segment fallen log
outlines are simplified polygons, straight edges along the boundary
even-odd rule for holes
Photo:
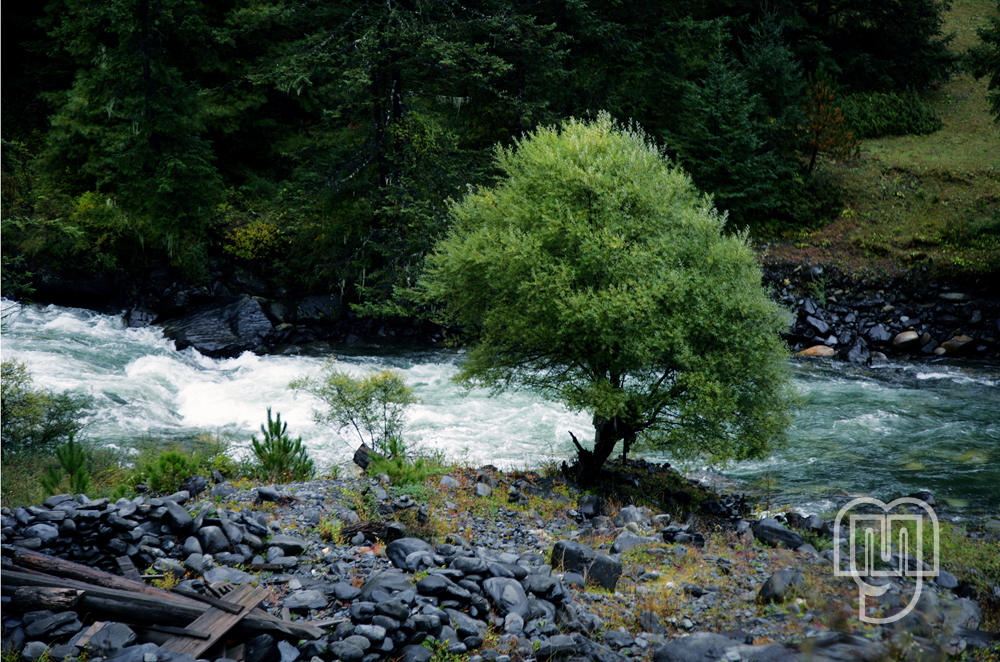
[[[15,587],[11,594],[11,605],[25,610],[48,609],[58,611],[72,610],[83,595],[83,590],[76,589],[47,587],[21,586]]]
[[[139,592],[90,584],[78,580],[56,577],[37,572],[25,572],[3,568],[0,585],[4,594],[11,594],[19,587],[39,587],[76,589],[82,592],[77,605],[77,610],[86,610],[99,615],[106,620],[111,618],[128,622],[186,626],[199,617],[210,607],[203,602],[160,590],[161,595],[149,595]],[[283,634],[298,638],[315,639],[325,634],[322,629],[306,622],[285,621],[262,610],[255,610],[244,617],[239,628],[253,632],[267,632]]]
[[[59,576],[107,587],[131,591],[153,596],[170,598],[170,592],[147,585],[141,581],[130,579],[57,557],[11,545],[3,545],[1,550],[4,557],[19,567],[38,571],[51,575]]]

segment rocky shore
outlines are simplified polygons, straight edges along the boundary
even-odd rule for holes
[[[488,468],[454,470],[422,486],[394,489],[385,479],[343,478],[277,486],[246,486],[194,477],[177,493],[161,497],[145,495],[113,501],[69,495],[52,496],[42,506],[2,510],[5,573],[18,549],[33,550],[113,571],[125,556],[140,570],[179,580],[174,590],[204,594],[223,585],[257,584],[269,590],[263,608],[276,615],[294,615],[293,623],[322,624],[323,635],[312,639],[249,632],[238,642],[241,658],[251,662],[526,660],[817,660],[938,659],[950,655],[1000,650],[996,633],[982,632],[983,610],[996,610],[1000,587],[985,588],[944,571],[926,588],[915,611],[898,623],[873,627],[857,620],[857,588],[851,577],[833,577],[831,522],[814,515],[753,516],[742,498],[712,496],[696,489],[675,491],[666,512],[581,492],[560,477],[531,473],[504,473]],[[161,648],[162,636],[133,620],[100,618],[89,610],[26,608],[5,576],[2,619],[4,660],[75,659],[150,662],[195,659]],[[876,609],[884,615],[898,609],[913,594],[913,579],[892,578]],[[1000,522],[987,522],[977,542],[996,545]],[[227,662],[232,651],[225,643],[203,659]]]

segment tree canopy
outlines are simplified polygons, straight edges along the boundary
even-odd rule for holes
[[[495,186],[476,188],[451,207],[452,228],[430,253],[420,291],[441,307],[443,321],[467,329],[475,342],[460,371],[460,379],[497,388],[531,388],[594,416],[595,438],[592,450],[578,444],[582,479],[591,481],[620,440],[625,454],[634,442],[722,459],[758,456],[783,434],[789,397],[781,312],[762,288],[760,271],[744,236],[724,234],[725,218],[638,128],[619,126],[603,112],[595,121],[568,120],[558,127],[540,128],[496,153],[495,164],[501,174]]]

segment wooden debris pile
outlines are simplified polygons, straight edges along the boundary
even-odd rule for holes
[[[65,645],[86,651],[92,638],[111,621],[127,624],[140,641],[156,643],[162,651],[200,658],[243,660],[245,642],[250,638],[267,632],[280,639],[311,640],[324,636],[323,624],[289,620],[264,611],[262,603],[275,599],[266,588],[252,585],[209,585],[212,596],[189,590],[166,590],[147,585],[138,575],[127,557],[122,559],[122,567],[131,577],[115,575],[102,570],[15,546],[2,545],[2,589],[5,605],[15,612],[25,614],[47,609],[64,615],[62,621],[75,622],[69,612],[75,613],[79,629]],[[92,654],[106,654],[112,651],[91,650]]]

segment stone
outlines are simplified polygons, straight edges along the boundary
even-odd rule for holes
[[[391,569],[373,573],[366,581],[362,587],[357,599],[361,601],[372,601],[373,596],[385,592],[386,596],[414,588],[409,576],[397,570]]]
[[[43,657],[49,652],[48,646],[44,643],[40,641],[27,642],[21,651],[21,659],[28,661],[33,661]]]
[[[190,496],[194,497],[206,490],[210,481],[206,476],[194,475],[186,479],[180,486],[181,489],[189,492]]]
[[[220,527],[216,526],[203,526],[198,532],[198,537],[205,552],[212,553],[226,551],[229,549],[229,541]]]
[[[53,542],[59,538],[59,531],[57,527],[46,523],[38,523],[27,527],[24,531],[24,535],[29,538],[38,538],[42,545],[47,545]]]
[[[415,552],[423,552],[432,555],[434,554],[434,548],[427,542],[417,538],[405,537],[393,541],[388,544],[385,549],[385,554],[397,568],[411,570],[407,565],[407,557]]]
[[[433,658],[433,654],[431,650],[421,645],[413,644],[402,647],[400,653],[399,662],[430,662]]]
[[[865,365],[871,360],[871,353],[866,342],[862,339],[858,337],[847,352],[847,360],[854,364],[861,365]]]
[[[166,523],[174,530],[180,532],[186,532],[191,529],[194,520],[188,511],[175,501],[165,500],[162,505],[166,508],[163,518]]]
[[[529,609],[527,596],[521,584],[516,579],[497,577],[492,577],[482,582],[483,589],[494,608],[502,618],[509,613],[515,613],[523,617],[527,616]]]
[[[906,349],[911,348],[919,344],[919,334],[915,331],[910,330],[899,333],[893,338],[892,342],[893,346],[899,349]]]
[[[553,548],[550,562],[553,568],[559,568],[571,572],[577,572],[585,575],[596,554],[593,550],[578,542],[566,540],[561,540],[556,542]]]
[[[453,477],[448,475],[441,476],[441,478],[439,483],[441,487],[452,489],[459,488],[461,484],[458,480]]]
[[[279,658],[278,662],[296,662],[300,656],[299,650],[294,646],[286,641],[283,640],[278,642],[277,646],[280,658]]]
[[[108,623],[92,636],[87,644],[87,648],[91,649],[100,654],[106,655],[132,644],[136,638],[136,634],[127,626],[121,623],[114,622]]]
[[[475,485],[474,490],[475,496],[479,498],[485,498],[491,496],[494,489],[489,485],[485,483],[477,482]]]
[[[247,642],[245,650],[245,662],[273,662],[278,655],[275,645],[274,636],[264,633],[254,637]]]
[[[836,354],[836,350],[826,345],[815,345],[796,352],[796,355],[810,357],[831,357]]]
[[[244,294],[236,302],[208,305],[180,317],[166,320],[163,324],[163,334],[174,341],[178,350],[193,347],[206,356],[217,357],[235,357],[245,351],[262,352],[266,347],[263,340],[273,331],[273,326],[257,300]]]
[[[209,570],[203,573],[205,581],[211,583],[218,581],[234,584],[242,584],[253,583],[257,581],[256,577],[244,571],[229,567],[220,565]]]
[[[627,530],[620,533],[615,539],[612,545],[611,552],[614,554],[619,554],[635,547],[652,544],[659,541],[655,538],[638,535]]]
[[[648,632],[654,634],[666,634],[666,629],[655,613],[650,611],[644,611],[639,616],[639,623],[644,632]]]
[[[775,602],[782,602],[789,596],[791,589],[801,587],[803,583],[803,575],[800,569],[793,568],[784,568],[773,573],[761,587],[758,593],[758,598],[762,603]]]
[[[811,315],[807,315],[805,319],[805,323],[815,330],[817,334],[822,336],[828,334],[830,330],[830,327],[827,323],[820,319]]]
[[[306,611],[310,609],[320,609],[326,607],[327,603],[327,599],[321,591],[313,589],[296,591],[285,598],[283,606],[291,610]]]
[[[77,619],[76,613],[71,611],[66,611],[53,614],[30,622],[25,628],[26,637],[35,638],[45,637],[52,638],[66,634],[70,634],[77,631],[82,627],[80,623]],[[75,620],[75,627],[71,627],[67,629],[63,626],[73,625]],[[58,634],[53,634],[58,630],[64,630]]]
[[[884,344],[893,338],[892,334],[881,324],[877,324],[867,331],[865,335],[867,336],[868,340],[875,344]]]
[[[959,302],[968,301],[971,297],[965,293],[955,292],[943,292],[939,294],[939,298],[948,301],[955,302]]]
[[[604,508],[604,503],[600,496],[589,494],[584,494],[579,497],[577,505],[577,511],[584,519],[590,519],[599,515],[603,514]]]
[[[256,497],[258,501],[265,502],[277,502],[281,500],[281,495],[277,489],[273,486],[261,486],[256,488]]]
[[[200,554],[204,551],[198,538],[194,536],[188,536],[183,543],[182,551],[187,555],[194,554]]]
[[[611,591],[615,590],[619,578],[622,572],[622,566],[620,561],[606,554],[598,554],[590,565],[586,576],[588,581],[595,583]]]
[[[278,534],[271,537],[268,541],[268,545],[279,547],[286,556],[297,556],[302,554],[305,550],[309,543],[304,539],[282,534]]]
[[[752,529],[755,536],[761,541],[774,546],[783,546],[789,549],[796,550],[804,544],[802,537],[786,528],[786,527],[773,518],[769,517],[760,520],[752,525]]]
[[[958,335],[942,343],[940,347],[944,349],[946,354],[952,356],[962,354],[965,349],[969,346],[973,339],[967,335]]]
[[[652,658],[653,662],[710,662],[742,660],[757,662],[791,662],[801,660],[801,655],[794,649],[777,644],[752,646],[723,635],[706,632],[696,632],[671,641],[655,651]]]

